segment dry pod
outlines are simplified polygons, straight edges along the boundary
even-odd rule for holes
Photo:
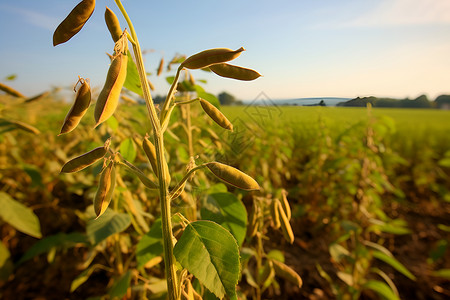
[[[106,168],[102,172],[100,178],[99,184],[94,200],[94,208],[97,218],[105,212],[108,207],[111,200],[115,185],[115,165],[114,161],[110,161]]]
[[[291,208],[288,201],[287,197],[287,193],[288,194],[286,190],[282,189],[281,193],[282,195],[282,200],[281,205],[286,215],[289,220],[291,219]]]
[[[200,103],[203,109],[217,124],[223,128],[228,130],[233,131],[233,126],[232,124],[221,111],[209,102],[203,99],[200,99]]]
[[[209,67],[211,71],[218,75],[223,77],[246,81],[249,81],[254,80],[260,77],[262,75],[257,72],[257,71],[250,69],[245,68],[224,63],[219,63],[221,64],[216,64],[212,65]]]
[[[91,101],[91,92],[89,84],[89,81],[79,77],[79,82],[81,83],[81,87],[78,90],[76,98],[74,103],[70,110],[66,116],[63,125],[61,129],[60,134],[71,132],[77,126],[88,109]]]
[[[157,164],[156,151],[155,147],[146,136],[143,141],[142,146],[150,163],[152,166],[153,171],[158,178],[159,178]],[[170,175],[167,163],[165,159],[164,158],[163,165],[165,169],[166,179],[165,179],[167,186],[170,182]]]
[[[62,168],[61,173],[70,173],[79,171],[93,164],[105,156],[109,148],[110,140],[108,139],[102,147],[98,147],[86,153],[72,159],[64,164]]]
[[[279,209],[281,206],[281,205],[278,199],[273,199],[270,206],[270,213],[273,224],[273,228],[277,230],[280,226],[280,220]]]
[[[105,15],[105,21],[112,38],[114,42],[117,42],[120,38],[122,34],[122,32],[119,21],[117,17],[112,10],[107,7],[106,6]]]
[[[96,127],[103,122],[113,115],[114,112],[117,107],[119,100],[120,93],[126,78],[127,73],[127,69],[128,57],[124,52],[119,50],[119,51],[114,57],[111,63],[104,86],[98,98],[95,108],[94,116],[95,116],[96,123],[95,127]],[[119,39],[118,43],[122,42]],[[123,36],[126,38],[126,35]],[[125,51],[126,54],[126,48]]]
[[[143,140],[142,145],[142,146],[147,157],[152,167],[153,172],[158,176],[157,171],[157,165],[156,154],[156,150],[154,146],[146,136]]]
[[[302,284],[302,280],[300,276],[291,268],[285,264],[276,260],[272,260],[276,275],[296,285],[297,287],[301,288]]]
[[[278,209],[280,217],[280,224],[284,238],[291,244],[294,242],[294,236],[289,220],[286,215],[284,210],[283,210],[281,206],[278,201]]]
[[[260,188],[257,182],[253,178],[239,170],[235,168],[228,165],[216,162],[211,162],[205,164],[208,169],[217,177],[221,180],[229,184],[241,189],[246,190],[259,190]]]
[[[53,35],[53,45],[55,46],[59,44],[64,43],[67,41],[80,31],[84,25],[88,20],[92,14],[95,8],[95,0],[84,0],[79,3],[59,25],[56,29]]]
[[[190,69],[195,69],[204,68],[214,64],[226,62],[234,59],[238,57],[245,49],[242,47],[236,50],[232,50],[227,48],[217,48],[203,51],[193,55],[189,57],[181,63],[180,68],[184,67]]]
[[[161,58],[157,71],[157,76],[160,76],[162,74],[164,62],[164,58]]]
[[[26,98],[25,96],[16,90],[4,84],[0,83],[0,90],[3,91],[8,94],[15,97],[22,98]]]
[[[251,214],[249,214],[248,219],[247,234],[250,238],[251,237],[255,236],[258,231],[259,227],[258,218],[259,220],[260,214],[260,209],[255,200],[253,200],[252,211],[251,209]]]
[[[41,93],[37,95],[26,99],[25,102],[26,103],[28,103],[40,100],[48,96],[51,93],[48,91]]]
[[[40,134],[40,132],[37,128],[26,123],[20,121],[8,120],[4,119],[0,119],[1,122],[5,122],[6,123],[11,124],[17,128],[34,134]]]

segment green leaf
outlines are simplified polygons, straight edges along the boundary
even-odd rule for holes
[[[43,188],[44,186],[42,182],[42,176],[40,170],[40,169],[33,165],[23,165],[22,167],[23,169],[28,175],[31,178],[32,182],[32,187],[38,187]]]
[[[217,108],[220,109],[220,103],[218,99],[215,95],[208,93],[200,86],[199,85],[195,85],[195,91],[197,92],[197,96],[206,100],[212,104]]]
[[[131,55],[130,51],[128,51],[127,54],[128,58],[127,69],[127,74],[126,79],[124,85],[124,87],[133,92],[141,96],[143,95],[142,88],[140,80],[138,71],[135,63]]]
[[[175,79],[175,76],[169,76],[165,78],[167,79],[166,80],[169,85],[172,85]]]
[[[88,279],[93,272],[97,266],[98,265],[94,265],[86,269],[81,273],[73,280],[71,284],[70,291],[71,292],[75,291],[78,287],[88,280]]]
[[[402,264],[396,259],[392,256],[390,256],[385,253],[376,250],[374,251],[373,252],[373,256],[378,259],[388,264],[407,277],[412,280],[416,280],[416,277]]]
[[[440,277],[445,279],[450,280],[450,269],[442,269],[435,271],[433,273],[432,272],[433,276]]]
[[[120,145],[120,153],[127,161],[132,162],[133,162],[136,157],[137,152],[136,151],[136,147],[132,139],[130,138],[126,138],[128,139],[123,140]]]
[[[110,116],[112,117],[108,118],[106,122],[109,127],[114,131],[116,131],[119,125],[118,121],[117,120],[114,116]]]
[[[32,210],[19,202],[10,197],[7,193],[0,192],[0,218],[7,223],[19,231],[37,238],[41,238],[42,237],[39,220],[38,218]]]
[[[10,253],[6,246],[1,242],[0,243],[0,281],[3,280],[7,280],[9,276],[10,276],[12,272],[14,267],[12,262],[10,258]]]
[[[269,258],[273,260],[276,260],[283,263],[285,262],[285,258],[283,252],[279,251],[281,250],[273,249],[275,250],[271,250],[267,255],[267,258]]]
[[[110,236],[121,232],[127,229],[131,222],[131,219],[129,215],[124,213],[117,213],[112,210],[108,208],[103,215],[102,215],[97,219],[92,219],[88,222],[86,227],[87,235],[90,241],[95,245],[99,243]]]
[[[149,232],[143,235],[137,246],[136,252],[136,256],[138,267],[144,266],[147,262],[156,257],[162,255],[163,252],[162,233],[161,219],[159,217],[154,223],[151,228]]]
[[[174,254],[178,262],[191,273],[198,278],[201,283],[219,298],[223,298],[226,293],[230,299],[237,300],[236,291],[236,287],[239,276],[239,250],[235,239],[228,231],[221,226],[211,221],[196,221],[188,225],[180,238],[174,248]]]
[[[216,193],[208,196],[206,205],[201,210],[201,219],[210,220],[215,222],[227,229],[234,236],[237,241],[239,246],[241,247],[246,235],[247,219],[247,213],[244,205],[236,196],[230,193]]]
[[[122,299],[125,295],[127,292],[128,287],[129,289],[131,278],[131,272],[129,269],[126,273],[121,276],[118,280],[114,282],[109,292],[111,299],[115,299],[117,298]]]
[[[450,169],[450,157],[448,158],[444,158],[439,161],[438,164],[443,167],[449,167]]]
[[[18,265],[40,254],[48,252],[52,249],[56,247],[61,248],[69,248],[74,246],[78,244],[83,244],[87,245],[89,242],[85,234],[78,232],[74,232],[72,233],[59,233],[55,235],[48,236],[40,240],[30,247],[27,251],[21,258],[18,263]]]
[[[389,300],[399,300],[399,298],[386,283],[376,280],[368,280],[363,286],[363,288],[372,290],[374,291],[383,297]]]

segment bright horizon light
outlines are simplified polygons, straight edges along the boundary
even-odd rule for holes
[[[441,94],[450,94],[450,0],[381,0],[359,1],[353,0],[331,1],[235,1],[218,2],[200,1],[176,1],[166,2],[124,0],[123,4],[131,16],[143,48],[151,50],[145,57],[146,71],[154,73],[162,55],[167,62],[177,53],[188,55],[210,48],[223,47],[236,49],[242,46],[248,50],[232,63],[259,71],[264,76],[253,82],[241,82],[222,78],[200,71],[193,71],[194,78],[208,80],[204,88],[215,95],[225,90],[241,100],[252,100],[263,92],[272,99],[319,97],[343,97],[350,98],[369,96],[400,98],[415,98],[425,93],[431,101]],[[108,59],[104,52],[112,52],[113,45],[102,16],[106,5],[119,15],[114,1],[98,0],[94,14],[80,33],[67,43],[56,47],[52,47],[52,35],[55,28],[79,1],[47,1],[5,0],[0,3],[0,19],[2,47],[0,47],[0,81],[12,86],[29,97],[56,86],[69,87],[75,83],[78,75],[91,79],[91,84],[99,89],[103,85],[108,67]],[[149,77],[157,88],[153,95],[166,95],[168,88],[165,78]],[[17,80],[6,82],[5,77],[17,73]],[[125,20],[120,15],[121,25],[125,27]]]

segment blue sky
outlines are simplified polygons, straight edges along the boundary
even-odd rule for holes
[[[205,90],[215,94],[226,91],[243,100],[252,100],[262,92],[273,99],[309,97],[351,97],[372,95],[402,98],[407,97],[414,98],[425,93],[432,99],[441,94],[450,94],[450,0],[352,0],[242,1],[166,1],[122,0],[133,21],[142,47],[150,51],[145,56],[146,71],[154,72],[161,57],[169,60],[177,53],[189,55],[210,48],[224,47],[236,49],[242,46],[248,50],[232,63],[255,69],[264,76],[253,82],[240,82],[197,71],[192,72],[195,78],[208,80]],[[104,52],[112,52],[113,44],[103,20],[105,5],[120,14],[113,0],[98,0],[94,14],[79,34],[67,43],[52,47],[52,32],[79,1],[65,0],[32,1],[28,0],[0,0],[0,81],[10,74],[18,74],[17,80],[7,83],[29,96],[56,86],[72,86],[79,76],[90,78],[92,87],[103,87],[109,61]],[[163,78],[150,77],[157,88],[154,94],[166,94],[169,87]],[[122,28],[126,23],[120,15]]]

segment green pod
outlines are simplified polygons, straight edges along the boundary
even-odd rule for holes
[[[95,8],[95,0],[84,0],[79,3],[59,25],[56,29],[53,35],[53,45],[55,46],[59,44],[64,43],[70,39],[81,30],[84,25],[88,20],[92,14]]]
[[[109,148],[110,140],[108,139],[103,147],[98,147],[90,151],[72,159],[65,163],[62,168],[61,173],[70,173],[79,171],[93,164],[105,156]]]
[[[115,170],[115,165],[114,161],[110,161],[106,168],[102,172],[100,178],[99,185],[93,202],[94,208],[97,218],[101,216],[105,212],[108,207],[112,197],[114,191],[116,179],[115,178],[116,175]]]
[[[234,59],[238,57],[245,49],[242,47],[236,50],[232,50],[227,48],[218,48],[206,50],[193,55],[189,57],[181,63],[180,67],[182,68],[184,67],[188,69],[198,69],[207,67],[214,64],[226,62]]]
[[[4,84],[0,83],[0,90],[12,96],[20,98],[26,98],[25,96],[16,90]]]
[[[261,76],[257,71],[250,69],[245,68],[224,63],[219,63],[221,64],[216,64],[209,66],[210,70],[219,76],[234,79],[240,80],[247,81],[255,80]]]
[[[259,190],[260,188],[257,182],[253,178],[239,170],[235,168],[228,165],[216,162],[211,162],[204,165],[217,177],[221,180],[231,185],[244,190]]]
[[[91,101],[91,92],[89,83],[86,79],[80,78],[81,86],[78,90],[76,98],[74,103],[70,110],[66,116],[62,127],[59,135],[70,132],[75,129],[88,109]]]
[[[200,103],[203,109],[211,118],[213,120],[220,126],[225,129],[232,131],[233,131],[233,126],[232,124],[226,117],[222,112],[209,102],[203,99],[200,99]]]
[[[113,115],[118,105],[120,93],[126,78],[128,58],[127,55],[120,52],[114,58],[111,63],[104,86],[100,94],[96,103],[94,114],[96,123],[95,127],[96,127],[103,122]]]
[[[105,15],[105,21],[112,38],[114,42],[117,42],[120,38],[122,34],[122,32],[119,21],[117,17],[112,10],[107,7],[106,6]]]

